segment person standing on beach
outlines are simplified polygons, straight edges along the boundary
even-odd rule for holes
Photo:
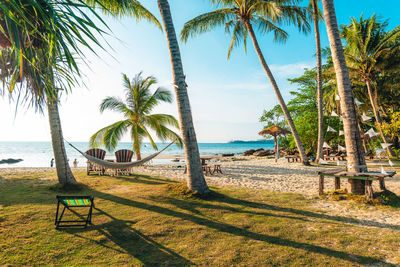
[[[73,162],[74,169],[75,168],[79,167],[78,166],[78,162],[76,158],[75,158]]]
[[[54,165],[54,158],[52,158],[50,164],[51,167],[55,166]]]

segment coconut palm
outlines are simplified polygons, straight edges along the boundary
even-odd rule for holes
[[[275,79],[263,55],[254,31],[253,26],[257,27],[261,33],[267,33],[272,32],[274,35],[274,40],[283,42],[287,39],[288,35],[279,25],[286,24],[294,24],[301,32],[308,32],[310,28],[307,15],[307,9],[296,6],[299,1],[293,0],[212,0],[212,3],[222,8],[200,15],[185,23],[184,27],[181,33],[181,39],[186,42],[189,38],[211,30],[216,27],[224,25],[226,32],[232,32],[231,41],[228,50],[228,60],[234,47],[238,46],[241,40],[246,44],[248,35],[250,35],[256,52],[267,76],[270,81],[295,140],[303,164],[309,164],[309,163],[299,136],[290,114],[285,103]]]
[[[199,152],[191,111],[183,69],[179,48],[173,24],[168,1],[164,0],[159,0],[158,4],[164,24],[171,60],[175,91],[177,100],[180,126],[182,135],[186,158],[188,172],[187,173],[187,184],[189,188],[200,193],[208,193],[209,189],[203,175]],[[102,4],[97,4],[92,0],[85,1],[97,7],[102,8],[105,13],[118,17],[125,16],[135,17],[140,19],[145,14],[147,20],[158,25],[161,29],[161,26],[155,18],[136,0],[119,0],[115,1],[99,0]]]
[[[173,78],[173,82],[175,90],[178,107],[179,116],[185,151],[188,173],[187,185],[191,189],[196,191],[201,194],[205,194],[210,191],[205,180],[200,160],[200,156],[195,132],[187,89],[179,47],[171,14],[169,4],[167,0],[158,0],[158,5],[162,18],[169,50],[172,68]]]
[[[88,14],[102,21],[92,9],[79,0],[46,1],[48,0],[28,0],[22,1],[11,0],[3,2],[0,6],[0,12],[2,16],[0,20],[0,41],[1,79],[5,88],[12,94],[18,94],[17,99],[30,100],[40,111],[46,102],[48,108],[53,150],[56,163],[57,174],[60,184],[64,186],[73,185],[77,183],[69,167],[64,145],[58,110],[58,96],[61,89],[68,91],[77,81],[80,74],[76,61],[76,57],[83,58],[82,47],[92,49],[93,43],[101,47],[93,32],[103,33],[89,17]],[[90,39],[92,44],[87,43]]]
[[[141,71],[131,80],[123,73],[123,82],[125,89],[125,101],[115,97],[108,97],[103,100],[100,106],[100,112],[107,110],[115,111],[121,113],[125,118],[101,129],[91,136],[90,141],[90,147],[97,147],[103,145],[110,151],[115,149],[123,135],[129,130],[133,143],[133,150],[135,151],[137,160],[141,160],[141,155],[140,148],[144,138],[148,138],[154,149],[159,149],[150,134],[149,129],[153,130],[161,141],[172,140],[177,140],[181,145],[181,139],[178,134],[167,127],[170,126],[179,128],[178,122],[173,116],[166,114],[151,114],[152,110],[158,105],[163,102],[172,103],[172,96],[170,92],[160,86],[153,94],[149,88],[156,84],[157,80],[151,76],[143,78]]]
[[[387,59],[398,52],[400,45],[398,39],[400,35],[400,26],[388,32],[384,31],[387,25],[387,21],[381,22],[373,15],[369,18],[365,20],[362,15],[358,20],[353,17],[350,24],[342,28],[342,36],[346,42],[347,46],[345,50],[345,54],[350,70],[355,72],[357,77],[365,83],[373,112],[375,117],[376,125],[385,144],[387,141],[381,128],[382,120],[379,110],[378,103],[378,97],[377,88],[373,89],[373,85],[382,73],[380,69],[384,68],[389,62]],[[391,150],[388,149],[389,155],[392,156]],[[390,68],[395,67],[391,64]]]
[[[358,172],[367,170],[363,154],[361,138],[357,122],[357,116],[354,103],[354,98],[351,86],[351,83],[339,32],[333,0],[322,0],[323,5],[323,9],[328,36],[331,49],[332,58],[336,74],[338,91],[340,98],[340,105],[343,118],[344,131],[347,157],[347,169],[350,171],[354,171]],[[365,181],[361,180],[349,179],[349,183],[351,192],[357,194],[364,194],[365,186]]]
[[[310,0],[310,6],[312,6],[313,19],[314,23],[314,28],[316,45],[317,67],[317,92],[318,114],[318,141],[316,158],[316,162],[318,162],[320,158],[323,158],[323,145],[324,141],[323,124],[323,99],[322,76],[322,64],[321,47],[319,27],[320,15],[320,10],[318,6],[318,0]]]

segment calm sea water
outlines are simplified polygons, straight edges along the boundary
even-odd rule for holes
[[[15,164],[0,164],[0,168],[9,167],[49,167],[51,159],[54,157],[52,149],[51,142],[0,142],[0,160],[9,158],[18,159],[24,159],[20,162]],[[264,148],[265,149],[274,149],[274,142],[272,141],[267,143],[199,143],[200,155],[215,155],[225,153],[231,153],[240,154],[247,150],[252,149]],[[65,143],[66,152],[71,164],[75,158],[78,160],[78,166],[82,167],[86,166],[86,159],[80,155],[77,151]],[[184,150],[174,145],[173,145],[161,154],[163,155],[184,155]],[[141,150],[143,156],[149,155],[155,152],[149,143],[143,143]],[[85,152],[89,147],[87,142],[73,142],[72,144],[82,151]],[[171,163],[171,159],[155,158],[152,164],[160,164]],[[116,150],[121,149],[132,149],[132,144],[121,142]],[[112,152],[107,152],[106,158],[115,158],[114,153]],[[166,146],[166,143],[157,143],[158,148],[160,149]]]

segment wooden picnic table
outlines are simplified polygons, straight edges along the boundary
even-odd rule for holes
[[[206,165],[206,161],[213,159],[210,157],[200,157],[200,158],[202,165]]]
[[[365,192],[366,198],[371,199],[373,198],[372,181],[379,181],[380,189],[382,190],[386,190],[384,179],[388,177],[392,177],[397,173],[394,171],[384,173],[371,171],[369,172],[351,172],[341,169],[332,169],[318,172],[319,178],[319,195],[322,195],[324,192],[324,177],[326,176],[335,177],[335,190],[340,189],[340,178],[354,179],[365,180]]]

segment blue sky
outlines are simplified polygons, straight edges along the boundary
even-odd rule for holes
[[[199,142],[224,142],[236,139],[250,140],[259,139],[258,133],[263,125],[257,121],[264,110],[278,104],[249,39],[247,55],[242,47],[236,48],[228,62],[227,53],[230,38],[222,28],[207,33],[180,45],[197,136]],[[121,72],[131,77],[142,70],[144,75],[154,75],[158,80],[160,85],[172,90],[172,77],[168,51],[164,34],[154,26],[144,22],[137,22],[133,19],[119,19],[104,17],[114,34],[106,39],[112,48],[107,48],[108,53],[98,50],[98,57],[88,54],[89,67],[83,66],[82,71],[85,75],[84,80],[86,87],[76,87],[71,94],[63,95],[60,110],[64,136],[67,140],[78,141],[87,141],[92,134],[104,126],[121,119],[120,115],[111,112],[99,113],[98,107],[102,99],[108,96],[123,96]],[[286,102],[290,100],[289,91],[297,89],[286,80],[301,75],[304,68],[315,67],[315,46],[313,33],[306,35],[300,34],[294,27],[284,27],[290,34],[288,41],[284,44],[273,43],[271,35],[257,34],[263,53],[275,76]],[[9,102],[7,97],[0,100],[0,123],[3,129],[0,133],[0,141],[50,141],[49,127],[46,114],[35,114],[33,110],[20,108],[15,118],[15,104]],[[398,13],[400,2],[396,0],[388,1],[353,1],[335,0],[339,24],[346,24],[352,16],[358,17],[363,13],[365,17],[375,13],[389,20],[390,29],[400,24],[400,17]],[[207,0],[170,0],[171,9],[177,34],[181,31],[183,23],[198,15],[213,9]],[[154,111],[177,115],[177,108],[175,103],[161,106]],[[142,3],[160,18],[155,0],[143,0]],[[321,23],[322,47],[329,46],[325,28]],[[130,141],[127,136],[123,141]]]

